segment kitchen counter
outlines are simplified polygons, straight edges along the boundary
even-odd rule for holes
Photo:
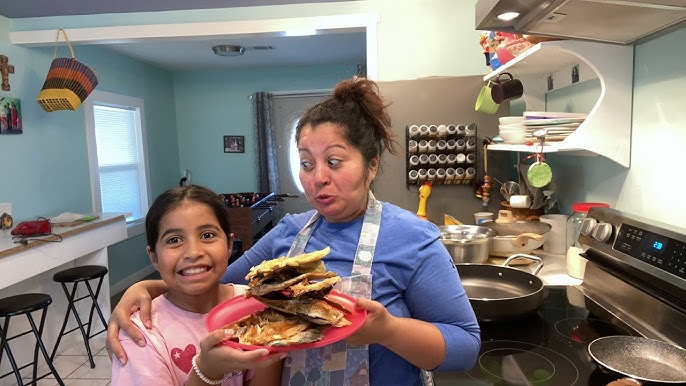
[[[43,339],[49,350],[53,347],[67,308],[66,297],[60,285],[52,280],[53,274],[64,269],[86,265],[95,265],[108,266],[107,247],[118,242],[125,240],[127,236],[126,224],[124,215],[105,213],[95,220],[74,226],[64,227],[53,226],[53,233],[62,237],[61,241],[55,235],[44,237],[55,242],[32,239],[25,245],[13,242],[9,230],[0,232],[0,298],[25,293],[44,293],[50,295],[54,302],[48,307]],[[32,335],[26,335],[12,342],[13,352],[18,362],[29,363],[32,359],[35,341]],[[98,299],[105,318],[109,318],[110,310],[110,294],[109,277],[105,276]],[[63,351],[72,346],[83,345],[82,338],[77,331],[65,336],[60,345]],[[30,328],[25,318],[16,318],[10,327],[10,335]],[[82,317],[87,319],[90,308],[90,302],[86,300],[77,303],[77,310]],[[92,329],[98,331],[103,328],[98,318],[94,318]],[[87,294],[85,287],[80,285],[77,297]],[[0,371],[5,374],[10,367],[3,361]],[[70,326],[75,322],[71,319]]]
[[[5,288],[64,264],[103,249],[126,238],[126,225],[124,215],[120,214],[105,213],[95,220],[74,226],[66,227],[53,226],[52,233],[62,237],[62,241],[54,235],[28,240],[27,244],[13,243],[10,231],[3,231],[0,235],[0,289]],[[107,265],[106,254],[105,252],[105,260],[99,263]]]

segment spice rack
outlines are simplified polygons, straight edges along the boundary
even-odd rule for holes
[[[472,185],[476,176],[477,152],[477,127],[476,124],[414,124],[406,126],[406,187],[422,185],[427,181],[434,185]]]

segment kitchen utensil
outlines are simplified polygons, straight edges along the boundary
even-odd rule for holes
[[[494,102],[499,104],[519,98],[523,95],[523,85],[521,81],[515,78],[508,72],[504,72],[499,74],[491,88],[491,96]],[[509,77],[509,79],[500,79],[504,76]]]
[[[508,258],[502,266],[482,264],[455,264],[463,285],[472,306],[479,321],[500,321],[512,319],[527,315],[537,310],[550,294],[540,278],[536,275],[544,265],[539,257],[522,254],[514,254]],[[531,273],[508,266],[512,261],[519,258],[530,259],[538,263]]]
[[[542,246],[546,238],[547,233],[551,230],[551,225],[549,224],[532,221],[519,221],[507,223],[503,222],[503,218],[513,218],[512,213],[508,211],[502,210],[499,213],[498,220],[481,224],[483,226],[495,230],[497,234],[493,239],[491,246],[491,255],[496,256],[508,256],[518,253],[528,253]]]
[[[449,252],[455,264],[464,263],[485,263],[488,258],[492,239],[495,235],[495,231],[480,226],[470,225],[450,225],[446,226],[438,226],[441,233],[441,241]]]
[[[490,143],[490,139],[486,138],[483,142],[483,151],[484,169],[484,173],[483,182],[479,190],[481,195],[482,201],[482,206],[487,207],[490,201],[491,189],[491,178],[488,174],[488,146]],[[476,157],[473,158],[476,159]]]
[[[545,137],[547,134],[547,129],[542,128],[533,132],[533,136],[540,140],[540,153],[535,153],[536,162],[532,163],[527,172],[527,179],[532,186],[536,188],[541,188],[549,184],[552,180],[552,168],[544,161],[543,152],[545,141]]]
[[[483,86],[477,98],[475,105],[475,111],[477,111],[490,114],[494,114],[499,108],[499,104],[495,103],[492,98],[491,93],[491,88],[494,82],[490,81],[486,84],[488,85]]]
[[[513,181],[507,181],[501,185],[500,192],[503,196],[505,199],[509,201],[509,198],[513,195],[517,194],[519,191],[519,185],[517,182]]]
[[[565,255],[567,250],[566,227],[568,216],[563,214],[546,214],[541,216],[540,217],[539,222],[546,223],[551,225],[551,230],[548,234],[543,244],[543,249],[545,252],[557,255]]]
[[[425,182],[419,189],[419,202],[417,214],[418,217],[424,220],[427,220],[426,207],[427,200],[431,193],[431,185],[429,182]]]
[[[450,215],[446,214],[444,214],[444,224],[445,226],[452,225],[464,225],[463,223],[458,220],[454,217]]]
[[[686,350],[662,341],[634,336],[605,336],[592,341],[588,346],[588,352],[595,362],[603,368],[610,371],[621,375],[640,384],[644,382],[662,383],[686,383]]]
[[[530,208],[512,208],[508,201],[501,201],[501,206],[504,210],[508,210],[512,212],[515,221],[538,221],[540,217],[544,212],[543,208],[534,209]]]

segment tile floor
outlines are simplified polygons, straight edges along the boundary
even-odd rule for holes
[[[53,363],[56,369],[66,386],[105,386],[110,384],[111,374],[111,361],[105,348],[105,338],[99,336],[91,339],[91,349],[94,354],[94,360],[96,367],[91,369],[85,349],[83,345],[73,346],[57,354]],[[56,386],[58,384],[52,375],[36,382],[37,386]],[[38,374],[44,374],[48,372],[47,366],[44,364],[38,368]],[[25,384],[30,384],[30,368],[24,370],[26,373]]]
[[[84,345],[76,345],[58,353],[53,362],[56,369],[66,386],[105,386],[110,384],[111,376],[111,361],[105,348],[105,334],[103,333],[90,340],[91,349],[94,356],[95,368],[91,369]],[[58,386],[52,375],[37,382],[36,385],[41,386]],[[23,370],[25,384],[30,384],[31,376],[31,367]],[[111,296],[111,306],[114,307],[121,297],[122,293],[118,293]],[[38,374],[40,375],[48,372],[48,367],[44,364],[39,367]],[[144,280],[160,278],[159,273],[155,272],[144,278]],[[4,378],[3,381],[13,379],[12,376]],[[3,382],[2,385],[7,384],[12,384]],[[16,381],[12,385],[16,386]]]

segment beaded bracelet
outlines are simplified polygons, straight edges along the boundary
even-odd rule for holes
[[[192,368],[196,374],[201,380],[207,384],[212,385],[220,385],[229,378],[232,374],[232,372],[229,372],[224,375],[223,378],[217,380],[213,380],[209,378],[204,374],[201,371],[198,367],[196,361],[200,354],[196,354],[192,359]]]

